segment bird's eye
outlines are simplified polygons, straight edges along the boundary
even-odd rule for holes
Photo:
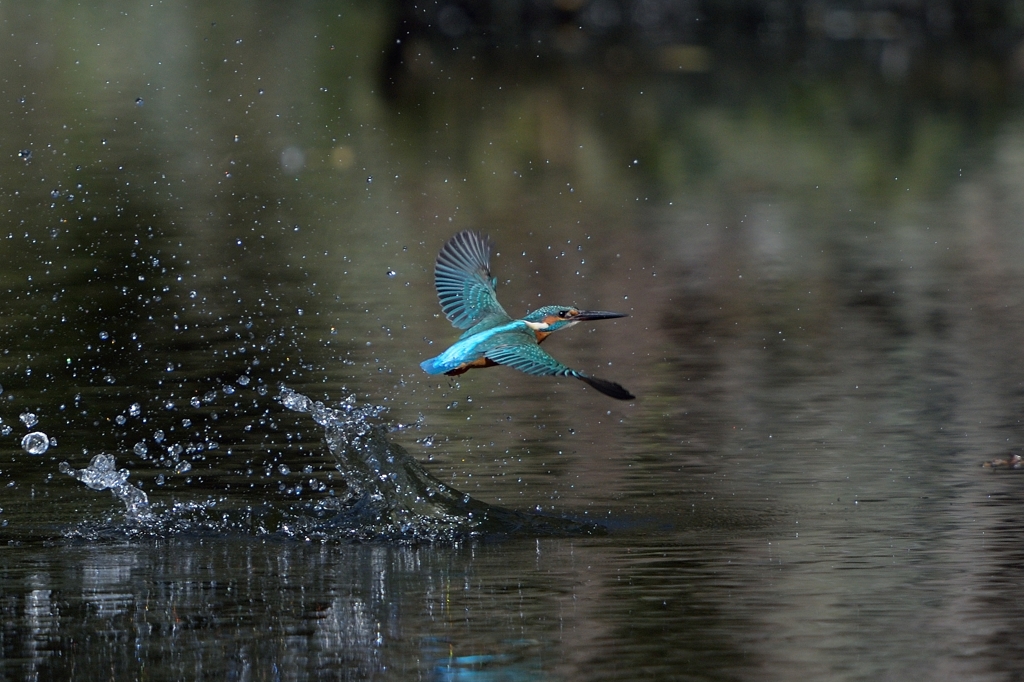
[[[559,311],[558,316],[563,319],[569,316],[569,311]]]

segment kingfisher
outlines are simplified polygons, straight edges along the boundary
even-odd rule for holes
[[[422,362],[421,367],[429,374],[459,375],[471,369],[504,365],[535,376],[564,376],[579,379],[604,394],[619,400],[632,400],[636,397],[619,384],[594,377],[564,365],[539,347],[550,334],[585,321],[627,317],[624,313],[581,310],[574,306],[548,305],[531,312],[521,319],[513,319],[498,302],[496,292],[497,279],[490,273],[491,238],[476,232],[467,230],[455,234],[441,249],[435,263],[435,285],[442,309],[454,327],[465,330],[458,341],[438,356]]]

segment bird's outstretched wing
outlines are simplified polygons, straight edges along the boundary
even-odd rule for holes
[[[608,396],[621,400],[632,400],[636,397],[619,384],[590,376],[565,366],[537,345],[523,345],[516,344],[495,347],[485,352],[485,357],[498,364],[508,366],[528,374],[538,376],[565,376],[579,379]]]
[[[488,237],[472,231],[462,231],[453,236],[441,249],[435,264],[435,285],[443,311],[454,326],[461,329],[467,329],[493,317],[496,324],[505,322],[511,319],[497,300],[495,289],[496,281],[490,273],[489,264],[492,242]]]

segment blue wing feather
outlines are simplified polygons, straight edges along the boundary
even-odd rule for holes
[[[455,328],[469,329],[491,317],[496,325],[511,320],[497,300],[495,288],[496,280],[490,273],[489,264],[492,242],[488,237],[471,231],[464,231],[455,235],[442,247],[435,264],[435,285],[442,309]]]
[[[535,343],[498,346],[485,352],[484,356],[495,362],[535,376],[564,376],[579,379],[604,394],[619,400],[632,400],[636,397],[626,389],[617,383],[593,377],[567,367],[548,354]]]
[[[521,344],[501,346],[487,350],[484,355],[496,363],[510,367],[534,376],[576,376],[578,373],[562,364],[542,349],[535,342],[531,344]]]

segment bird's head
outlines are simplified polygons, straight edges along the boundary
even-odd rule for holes
[[[585,311],[572,306],[545,306],[527,314],[523,319],[536,332],[549,333],[570,327],[582,321],[617,318],[627,316],[626,314],[606,311]]]

